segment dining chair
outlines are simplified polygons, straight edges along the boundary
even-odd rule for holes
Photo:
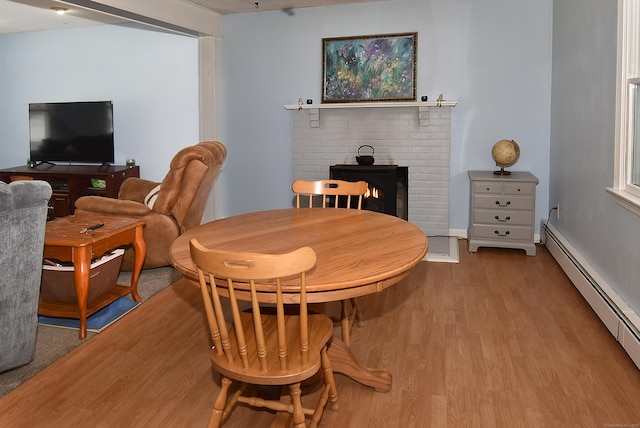
[[[368,189],[368,183],[364,181],[351,182],[342,180],[325,179],[325,180],[310,181],[298,179],[292,183],[292,189],[296,196],[296,207],[301,208],[301,200],[304,196],[308,198],[308,207],[311,208],[315,206],[314,204],[319,204],[318,199],[321,199],[321,204],[322,208],[332,207],[337,208],[340,206],[340,200],[346,201],[345,209],[352,209],[352,198],[358,209],[362,209],[362,205],[363,199]],[[360,326],[362,325],[362,313],[360,305],[357,298],[341,301],[341,313],[340,317],[341,329],[341,338],[346,345],[350,347],[350,332],[355,322]],[[352,311],[349,311],[348,301],[351,305]]]
[[[318,200],[321,200],[321,208],[332,207],[338,208],[340,205],[339,200],[346,200],[346,208],[352,208],[352,197],[357,197],[357,209],[361,209],[364,196],[367,190],[368,186],[367,182],[363,181],[352,182],[340,180],[334,180],[330,179],[311,181],[296,179],[292,184],[292,189],[296,196],[296,207],[301,208],[301,199],[306,196],[308,199],[308,208],[314,207]]]
[[[315,266],[316,254],[310,247],[303,247],[289,253],[275,255],[238,252],[226,252],[205,248],[195,238],[190,243],[190,252],[197,269],[206,315],[213,343],[211,354],[212,366],[222,376],[221,387],[210,418],[209,427],[219,427],[228,417],[238,402],[287,414],[293,419],[294,427],[307,427],[306,418],[310,415],[309,427],[316,427],[328,401],[332,409],[337,410],[337,391],[333,373],[327,353],[327,346],[332,336],[333,324],[330,318],[324,314],[308,314],[306,292],[306,272]],[[320,373],[323,380],[323,389],[314,408],[303,407],[301,399],[301,383]],[[259,397],[258,392],[266,386],[288,387],[289,402]],[[251,308],[243,311],[236,295],[247,290],[251,297]],[[266,292],[264,283],[275,296],[276,306],[259,301],[258,294]],[[282,280],[286,277],[287,303],[294,301],[299,304],[296,311],[285,311]],[[223,305],[217,287],[226,287],[229,305]],[[229,389],[235,381],[239,388],[229,397]]]

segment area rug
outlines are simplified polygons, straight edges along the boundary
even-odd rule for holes
[[[56,326],[40,324],[38,328],[35,355],[33,361],[23,366],[0,374],[0,399],[28,379],[77,347],[89,341],[99,333],[88,331],[86,339],[78,339],[78,328],[60,328]],[[157,293],[176,281],[183,276],[174,267],[160,267],[162,268],[146,269],[142,271],[138,284],[138,292],[142,299],[142,306]],[[131,280],[131,272],[121,272],[118,279],[118,284],[129,284]]]
[[[121,297],[87,318],[87,331],[99,333],[100,332],[139,305],[139,303],[125,297]],[[67,318],[50,317],[39,315],[38,320],[39,324],[49,325],[58,327],[74,329],[79,329],[79,319]]]
[[[459,263],[459,258],[458,237],[441,236],[428,236],[429,244],[429,248],[424,260],[431,262]]]

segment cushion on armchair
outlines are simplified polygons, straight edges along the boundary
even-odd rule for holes
[[[107,198],[99,196],[86,196],[78,199],[75,204],[77,209],[97,213],[111,214],[116,215],[134,217],[144,216],[151,213],[151,209],[143,203],[129,200]]]
[[[145,205],[146,205],[151,209],[153,209],[154,204],[158,197],[160,190],[161,186],[160,184],[155,187],[145,196],[144,201]]]

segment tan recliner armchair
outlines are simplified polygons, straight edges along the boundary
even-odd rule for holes
[[[222,143],[215,141],[204,141],[194,146],[187,147],[178,152],[171,162],[170,170],[161,183],[154,182],[139,178],[129,178],[123,182],[117,199],[97,196],[87,196],[79,198],[75,204],[77,214],[85,212],[101,213],[133,217],[141,217],[145,219],[144,238],[147,248],[147,253],[143,269],[171,265],[170,254],[170,246],[179,235],[201,223],[206,205],[227,153],[226,148]],[[126,249],[122,269],[130,271],[133,267],[134,255],[132,249]]]

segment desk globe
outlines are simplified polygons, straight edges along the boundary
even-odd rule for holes
[[[502,169],[493,172],[497,175],[510,175],[511,171],[505,171],[505,167],[513,166],[518,160],[520,155],[520,150],[518,144],[513,140],[501,140],[494,144],[492,151],[492,156],[497,166],[498,166]]]

